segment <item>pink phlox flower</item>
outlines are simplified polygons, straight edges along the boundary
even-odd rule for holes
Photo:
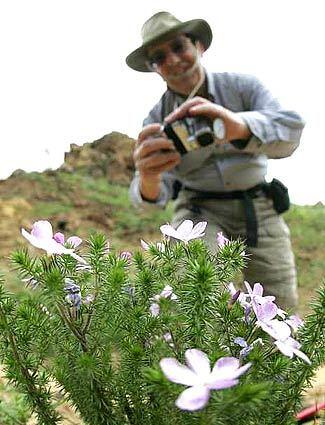
[[[268,304],[267,308],[270,312],[270,308],[272,308],[274,313],[275,309],[276,310],[274,318],[277,315],[284,319],[287,313],[283,310],[278,307],[273,301],[275,301],[275,296],[263,296],[264,288],[260,283],[255,283],[252,289],[250,285],[246,280],[244,283],[248,292],[246,295],[250,300],[251,305],[257,317],[258,314],[257,311],[258,307],[264,304]]]
[[[247,296],[250,297],[251,302],[254,303],[262,304],[269,301],[274,301],[276,297],[272,296],[263,296],[264,289],[262,285],[259,283],[255,283],[253,287],[253,289],[250,285],[246,280],[244,283],[248,292]]]
[[[218,232],[216,236],[217,243],[220,248],[221,248],[230,243],[230,240],[223,235],[223,232]]]
[[[279,340],[275,341],[275,344],[282,353],[283,354],[288,357],[291,358],[295,355],[299,357],[305,361],[306,363],[311,364],[311,362],[309,358],[303,352],[299,350],[301,346],[302,345],[297,341],[290,337],[286,339],[281,341]]]
[[[231,357],[223,357],[218,360],[211,371],[209,358],[205,353],[197,349],[188,349],[185,353],[186,365],[183,365],[173,358],[163,358],[160,362],[160,366],[166,378],[172,382],[188,386],[189,388],[185,389],[176,400],[176,406],[183,410],[193,411],[201,409],[206,406],[209,400],[211,390],[219,390],[231,387],[235,385],[239,382],[238,378],[250,368],[251,362],[241,367],[238,359]]]
[[[42,249],[46,251],[48,255],[55,254],[66,254],[70,255],[74,258],[81,263],[86,264],[85,260],[76,254],[75,254],[73,249],[69,249],[65,247],[54,239],[53,234],[52,226],[49,222],[44,220],[34,222],[30,234],[25,229],[21,229],[22,234],[31,244],[37,248]]]
[[[297,315],[292,315],[287,319],[285,321],[293,330],[295,332],[301,327],[304,325],[304,321]]]
[[[176,300],[179,298],[174,294],[173,289],[170,285],[166,285],[163,290],[162,290],[160,294],[160,298],[168,298],[172,300]]]
[[[162,298],[170,299],[172,300],[176,300],[179,298],[175,295],[177,294],[174,294],[173,289],[170,285],[166,285],[161,292],[161,293],[154,296],[153,296],[152,300],[157,301],[158,301]]]
[[[205,229],[207,225],[206,221],[199,222],[194,226],[193,220],[185,220],[179,225],[177,229],[174,229],[171,225],[167,224],[160,227],[161,232],[166,236],[175,238],[184,242],[187,243],[191,240],[199,238],[205,236]]]
[[[122,251],[119,256],[120,259],[124,260],[127,264],[127,265],[131,265],[132,263],[132,253],[128,251]]]
[[[277,340],[285,340],[290,336],[291,332],[290,327],[286,323],[275,318],[277,316],[278,308],[276,304],[271,301],[267,301],[262,304],[253,305],[253,307],[257,320],[256,324],[272,337]]]
[[[277,319],[273,319],[271,320],[266,322],[260,321],[256,323],[267,333],[273,338],[276,340],[280,340],[281,341],[285,340],[291,335],[291,331],[289,326],[283,321],[281,321]]]
[[[67,239],[66,243],[70,246],[74,248],[76,248],[82,243],[82,239],[77,236],[72,236]],[[65,237],[63,233],[59,232],[58,232],[54,234],[53,239],[57,242],[63,245],[65,244]]]
[[[152,316],[155,317],[159,316],[160,311],[160,307],[158,303],[152,303],[149,308],[149,310]]]
[[[166,285],[160,294],[155,295],[150,299],[155,302],[153,303],[152,303],[149,309],[151,313],[154,317],[158,316],[160,312],[159,300],[162,298],[169,299],[175,301],[179,298],[173,293],[173,289],[170,285]]]
[[[157,242],[156,244],[156,248],[161,252],[165,252],[165,244],[161,242]],[[148,243],[141,239],[140,242],[141,245],[144,250],[148,251],[150,247],[150,245]]]

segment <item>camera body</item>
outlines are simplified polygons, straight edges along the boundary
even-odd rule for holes
[[[212,129],[212,125],[207,119],[200,117],[184,117],[186,118],[164,125],[163,130],[168,138],[172,140],[178,152],[182,155],[186,154],[186,153],[214,143],[214,134]]]

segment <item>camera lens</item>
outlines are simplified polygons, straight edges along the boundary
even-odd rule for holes
[[[201,131],[196,133],[196,137],[198,142],[200,146],[206,146],[213,143],[214,139],[213,135],[211,131],[206,129],[202,129]]]

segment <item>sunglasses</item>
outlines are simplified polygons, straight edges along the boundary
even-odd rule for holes
[[[164,50],[158,50],[149,56],[148,55],[148,60],[147,62],[149,67],[152,69],[162,66],[166,61],[168,53],[168,51]],[[180,55],[187,51],[189,45],[188,44],[188,38],[178,38],[170,42],[168,50],[175,54]]]

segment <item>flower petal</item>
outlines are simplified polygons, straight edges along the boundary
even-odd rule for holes
[[[159,315],[160,311],[160,307],[158,303],[154,303],[150,305],[149,310],[151,314],[153,317],[157,317]]]
[[[293,356],[293,350],[291,346],[285,343],[285,341],[280,341],[278,340],[273,343],[278,347],[278,348],[281,353],[290,358],[294,357]]]
[[[288,323],[291,327],[294,330],[292,331],[297,331],[300,327],[304,325],[304,321],[297,315],[291,315],[287,320],[286,318],[286,323]]]
[[[233,379],[234,375],[236,371],[239,367],[239,361],[237,358],[231,357],[222,357],[216,362],[212,370],[212,375],[216,377],[220,380],[225,379]]]
[[[192,232],[193,228],[193,221],[191,220],[185,220],[178,226],[177,231],[177,233],[181,236],[179,237],[183,237],[187,239],[187,236]]]
[[[25,229],[21,229],[21,233],[23,237],[24,237],[34,246],[38,248],[45,249],[44,246],[44,241],[41,239],[39,239],[34,236],[26,231]]]
[[[53,232],[51,223],[45,220],[41,220],[33,223],[31,233],[35,238],[40,239],[52,239],[53,237]]]
[[[166,285],[163,289],[160,294],[160,297],[167,298],[171,297],[171,296],[173,293],[173,289],[170,285]]]
[[[141,239],[140,242],[141,245],[144,250],[149,250],[149,244],[145,242],[145,241]]]
[[[259,298],[259,302],[275,301],[276,297],[274,296],[264,296],[263,298],[262,296],[260,300]],[[281,310],[282,312],[284,311],[282,310]]]
[[[208,223],[205,221],[201,221],[203,222],[199,222],[195,225],[190,234],[191,238],[192,239],[204,236],[204,234],[206,227]]]
[[[231,387],[238,384],[239,380],[237,379],[229,380],[223,379],[225,380],[216,379],[207,385],[209,389],[219,390]]]
[[[249,295],[252,295],[253,291],[250,285],[247,281],[244,281],[244,283],[246,287],[247,291]]]
[[[237,378],[246,372],[252,365],[252,363],[246,363],[246,364],[239,368],[234,372],[232,380],[233,379]]]
[[[235,287],[233,282],[230,282],[227,286],[227,290],[229,291],[232,296],[237,293],[237,289]]]
[[[78,247],[82,242],[82,239],[80,237],[76,236],[72,236],[67,239],[67,243],[69,244],[74,248]]]
[[[294,355],[295,354],[303,360],[310,365],[311,365],[311,361],[310,360],[307,356],[306,354],[301,351],[297,349],[293,348]]]
[[[210,395],[210,391],[207,387],[203,386],[194,386],[187,389],[182,392],[176,401],[176,405],[179,409],[184,410],[193,411],[201,409],[208,403]]]
[[[160,230],[165,236],[169,236],[174,238],[179,239],[179,235],[178,233],[171,225],[168,224],[160,226]]]
[[[65,237],[63,233],[59,232],[58,232],[54,234],[53,239],[57,242],[63,245],[65,242]]]
[[[160,362],[160,366],[166,378],[172,382],[181,384],[189,386],[193,386],[199,384],[199,380],[197,375],[189,368],[183,365],[173,358],[163,358]]]
[[[244,338],[240,337],[236,337],[234,340],[234,344],[235,343],[241,346],[242,347],[247,347],[248,345],[246,341],[245,342]]]
[[[222,248],[231,241],[223,235],[223,232],[218,232],[216,237],[217,243],[220,248]]]
[[[263,286],[259,283],[255,283],[253,289],[253,295],[262,296],[263,296],[263,292],[264,290]]]
[[[208,357],[205,353],[200,350],[196,349],[188,349],[185,353],[185,357],[187,365],[200,377],[203,382],[207,376],[208,377],[209,376],[211,371],[209,358]]]
[[[277,340],[284,341],[288,338],[290,337],[291,332],[290,327],[283,321],[279,321],[278,319],[274,319],[267,322],[258,321],[259,326],[272,337]]]
[[[71,250],[68,250],[72,252],[67,252],[65,253],[70,255],[80,263],[86,265],[88,264],[84,259],[76,254]]]
[[[261,321],[267,322],[273,319],[277,315],[278,309],[277,305],[275,303],[271,302],[266,302],[266,303],[259,305],[255,305],[254,308],[255,313],[258,320]]]

